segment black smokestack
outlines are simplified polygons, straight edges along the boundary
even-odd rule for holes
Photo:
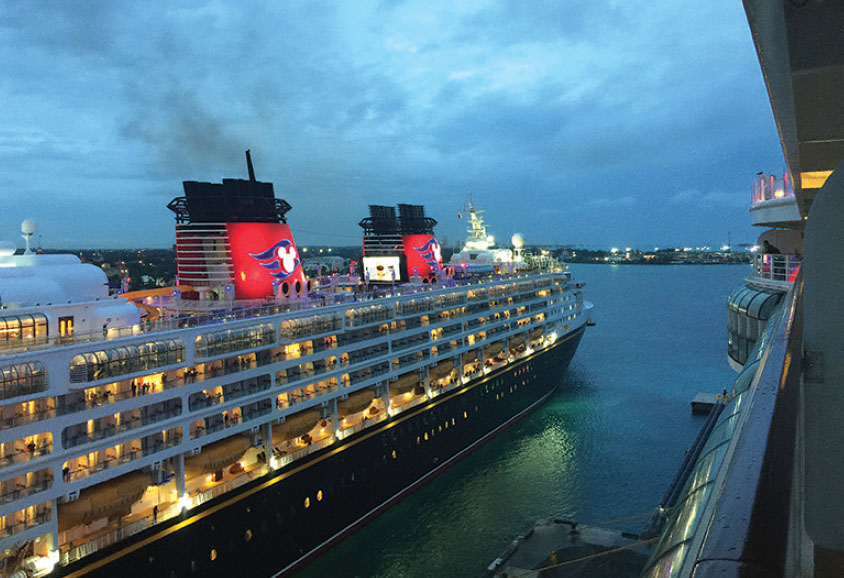
[[[253,166],[251,157],[251,153],[248,148],[246,151],[246,156],[249,178],[250,181],[255,182],[256,179]]]

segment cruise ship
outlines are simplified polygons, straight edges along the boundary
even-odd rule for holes
[[[36,223],[24,221],[25,252],[18,254],[13,243],[0,246],[0,440],[0,575],[6,577],[79,576],[274,576],[287,573],[385,509],[544,401],[554,391],[586,328],[584,289],[560,263],[464,275],[443,262],[432,220],[420,205],[372,206],[363,221],[363,271],[306,278],[286,215],[291,205],[275,196],[272,184],[257,180],[247,151],[248,179],[225,179],[220,183],[184,181],[184,194],[167,205],[175,213],[178,280],[176,287],[110,296],[104,271],[71,255],[36,254],[30,247]]]
[[[840,2],[801,2],[786,0],[744,0],[744,6],[771,103],[787,167],[782,177],[759,173],[753,180],[750,214],[753,224],[762,227],[751,272],[728,300],[727,351],[730,364],[739,372],[736,382],[724,389],[725,401],[710,418],[704,445],[689,459],[687,480],[672,502],[664,504],[664,526],[642,577],[790,577],[839,578],[844,575],[844,458],[844,430],[841,426],[844,409],[844,311],[840,298],[844,275],[844,245],[841,234],[844,211],[844,88],[844,5]]]

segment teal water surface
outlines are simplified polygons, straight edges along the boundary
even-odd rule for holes
[[[595,326],[588,329],[567,373],[561,377],[557,391],[545,404],[298,572],[295,578],[338,577],[420,578],[425,577],[478,577],[515,537],[529,528],[541,517],[562,517],[588,524],[640,514],[656,506],[703,422],[690,414],[690,401],[698,391],[716,392],[730,385],[735,375],[726,362],[726,299],[749,271],[745,266],[636,266],[574,265],[574,276],[586,283],[586,299],[594,303]],[[620,524],[620,528],[637,533],[646,523],[643,517]]]

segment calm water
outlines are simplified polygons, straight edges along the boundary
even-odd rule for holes
[[[689,401],[699,391],[719,391],[735,378],[726,361],[726,298],[748,272],[744,266],[634,266],[574,265],[574,275],[587,283],[587,299],[597,305],[592,315],[598,326],[589,328],[559,389],[543,406],[299,572],[295,578],[336,577],[476,577],[505,549],[508,543],[542,517],[559,516],[588,524],[641,513],[656,506],[703,421],[691,416]],[[644,527],[644,517],[620,526],[635,533]]]

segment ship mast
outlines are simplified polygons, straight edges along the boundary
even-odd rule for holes
[[[487,235],[486,228],[481,215],[483,211],[475,209],[471,195],[470,194],[465,209],[470,215],[470,221],[468,230],[469,236],[466,242],[466,247],[472,249],[486,250],[493,245],[494,241],[492,237]]]

